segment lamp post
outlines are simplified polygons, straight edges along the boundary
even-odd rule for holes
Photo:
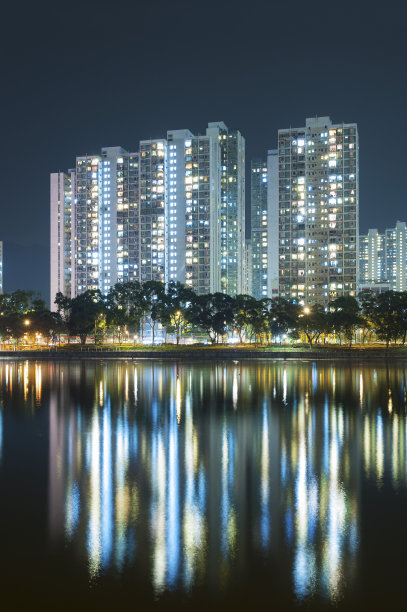
[[[24,321],[24,325],[28,328],[31,322],[29,319],[25,319]],[[24,337],[27,344],[28,344],[28,332],[29,331],[25,332]]]

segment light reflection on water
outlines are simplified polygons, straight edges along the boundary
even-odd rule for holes
[[[53,543],[64,541],[75,546],[79,562],[85,557],[90,579],[97,582],[109,571],[121,572],[143,561],[156,597],[168,590],[188,591],[200,585],[226,589],[240,579],[254,554],[268,561],[287,565],[294,596],[300,601],[315,595],[339,602],[357,579],[360,538],[360,491],[363,478],[379,489],[386,483],[399,490],[407,487],[407,437],[405,369],[322,364],[269,362],[196,364],[152,363],[1,363],[0,460],[2,453],[4,400],[18,393],[32,413],[49,406],[49,534]]]

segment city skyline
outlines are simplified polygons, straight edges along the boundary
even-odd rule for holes
[[[305,304],[324,304],[342,295],[357,295],[359,266],[359,145],[357,124],[333,123],[330,117],[306,118],[304,127],[278,129],[278,149],[267,150],[267,159],[251,160],[250,239],[245,237],[245,140],[239,130],[231,130],[222,122],[209,122],[204,135],[195,136],[189,129],[167,131],[166,138],[140,141],[137,152],[130,153],[121,147],[104,147],[98,155],[76,156],[75,169],[51,174],[50,212],[51,216],[51,297],[60,292],[72,298],[88,290],[99,290],[106,295],[115,284],[136,281],[181,282],[199,294],[222,292],[232,296],[244,293],[252,294],[256,299],[279,296]]]
[[[382,230],[404,216],[403,170],[405,159],[403,140],[393,137],[403,128],[407,85],[403,77],[406,52],[402,44],[404,23],[397,12],[384,13],[375,7],[368,11],[345,2],[340,11],[346,25],[346,45],[335,26],[334,11],[321,4],[272,7],[263,2],[233,4],[233,12],[227,3],[201,3],[196,8],[204,18],[198,20],[191,36],[188,4],[180,1],[171,7],[158,1],[153,7],[124,4],[119,12],[104,2],[71,3],[75,17],[75,37],[65,14],[56,6],[46,2],[21,12],[8,5],[3,22],[8,24],[1,43],[5,45],[4,84],[4,140],[2,234],[9,264],[5,268],[5,289],[12,290],[22,286],[41,290],[48,298],[48,172],[70,168],[72,152],[94,153],[103,147],[121,145],[127,150],[142,138],[160,138],[169,125],[177,129],[187,126],[195,135],[206,122],[221,117],[228,126],[237,126],[246,137],[246,159],[252,159],[275,147],[277,130],[283,126],[300,125],[304,117],[329,115],[339,122],[355,121],[359,126],[361,151],[360,224],[362,233],[372,226]],[[192,54],[188,49],[192,38],[200,42]],[[287,24],[291,43],[287,44]],[[207,23],[212,23],[209,38]]]

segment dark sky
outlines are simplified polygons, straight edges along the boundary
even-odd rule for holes
[[[49,297],[49,173],[74,166],[75,155],[97,153],[102,146],[121,145],[133,151],[140,139],[165,136],[167,130],[187,127],[196,132],[203,132],[208,121],[222,120],[231,128],[239,128],[247,140],[247,161],[276,146],[277,129],[303,125],[307,116],[330,115],[334,122],[358,122],[360,140],[360,230],[377,227],[381,230],[407,218],[405,178],[407,165],[407,78],[406,25],[407,11],[397,3],[333,2],[245,1],[183,1],[72,0],[68,3],[40,1],[27,5],[17,2],[2,10],[0,30],[1,64],[2,145],[1,210],[0,239],[4,240],[5,291],[33,287]]]

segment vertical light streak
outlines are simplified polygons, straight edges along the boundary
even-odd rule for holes
[[[105,408],[103,416],[103,445],[102,468],[101,525],[102,564],[105,569],[108,566],[111,556],[113,545],[113,491],[112,480],[113,476],[112,469],[112,449],[111,412],[110,402]]]
[[[222,546],[222,551],[225,559],[228,552],[228,540],[227,536],[230,505],[228,490],[228,472],[229,454],[227,432],[226,425],[224,421],[222,431],[222,461],[221,465],[222,473],[222,489],[221,506]]]
[[[42,375],[41,364],[36,364],[35,367],[35,388],[36,404],[38,407],[41,403],[42,389]]]
[[[89,503],[89,514],[88,535],[87,542],[89,570],[91,578],[95,579],[100,571],[101,553],[100,528],[100,436],[99,419],[97,410],[95,409],[92,420],[92,429],[90,439],[90,480]]]
[[[99,385],[99,406],[102,407],[104,406],[104,389],[103,382],[104,381],[100,380]]]
[[[269,505],[270,483],[270,468],[269,445],[269,432],[267,408],[265,405],[263,411],[262,440],[261,463],[261,539],[263,548],[267,548],[269,542],[270,532],[270,518]]]
[[[184,567],[184,584],[188,589],[192,582],[194,571],[194,509],[193,505],[194,483],[193,450],[193,442],[192,438],[193,432],[193,424],[191,410],[190,399],[188,395],[185,402],[185,492],[183,516]],[[202,373],[200,380],[202,384]]]
[[[307,494],[307,468],[305,418],[304,406],[300,406],[298,417],[299,443],[298,453],[297,474],[295,490],[296,509],[295,528],[297,541],[294,564],[294,586],[297,597],[301,599],[307,594],[310,584],[309,568],[307,558],[307,543],[308,521]]]
[[[371,453],[370,444],[370,426],[369,419],[368,415],[365,415],[364,420],[364,430],[363,437],[364,441],[363,446],[364,455],[365,469],[367,477],[369,477],[370,473],[370,451]]]
[[[180,424],[181,416],[182,405],[181,388],[181,382],[179,376],[177,376],[176,381],[176,411],[177,423]]]
[[[333,412],[331,422],[330,460],[329,481],[328,519],[327,524],[328,529],[326,544],[324,550],[323,571],[325,584],[331,600],[335,600],[339,595],[342,576],[343,541],[346,530],[346,499],[345,494],[340,483],[340,457],[341,447],[340,442],[341,420],[340,415],[336,418],[335,412]]]
[[[383,429],[383,420],[380,409],[377,416],[376,425],[376,469],[377,485],[379,488],[382,486],[382,482],[384,465],[384,452]]]
[[[77,482],[72,483],[71,478],[67,485],[66,491],[65,514],[65,531],[66,537],[70,540],[73,536],[76,530],[79,519],[80,509],[80,494],[78,484]]]
[[[398,415],[394,414],[391,425],[392,429],[392,473],[393,483],[395,487],[398,487],[399,481],[399,467],[400,457],[399,436],[399,424]]]
[[[285,366],[283,373],[283,403],[286,404],[287,402],[287,370]]]
[[[166,520],[166,506],[165,502],[166,492],[166,469],[164,445],[162,439],[161,433],[156,433],[156,455],[152,459],[152,471],[154,471],[154,480],[155,487],[152,517],[153,553],[153,566],[152,570],[154,591],[158,594],[165,588],[166,562],[166,540],[165,536]]]
[[[120,570],[123,566],[126,549],[126,532],[130,506],[129,491],[126,480],[128,449],[128,425],[126,417],[120,416],[117,423],[116,446],[116,468],[115,497],[116,532],[115,545],[115,559],[116,567]]]
[[[170,587],[174,587],[178,572],[180,551],[180,532],[179,485],[178,454],[178,433],[179,413],[181,401],[180,394],[180,382],[177,377],[176,386],[175,406],[172,399],[171,406],[168,457],[167,518],[167,535],[166,540],[168,584]]]
[[[237,409],[238,397],[238,375],[237,368],[234,368],[233,371],[232,395],[233,409],[235,410]]]
[[[134,390],[133,388],[134,396],[134,401],[136,405],[138,401],[138,388],[137,369],[135,365],[134,370],[133,378]]]
[[[28,362],[27,360],[24,364],[23,371],[23,385],[24,401],[26,401],[28,394],[29,377],[28,372]]]

